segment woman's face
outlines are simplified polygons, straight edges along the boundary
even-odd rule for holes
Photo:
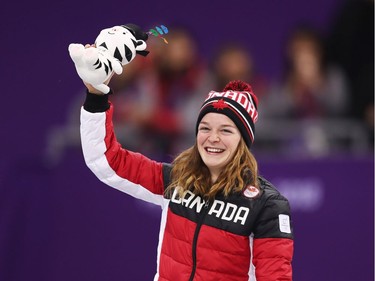
[[[213,183],[216,180],[220,173],[233,157],[235,153],[241,138],[240,132],[232,120],[224,114],[216,113],[207,113],[202,119],[198,127],[197,142],[198,150],[203,161],[209,169]]]

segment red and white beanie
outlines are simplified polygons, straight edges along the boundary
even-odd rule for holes
[[[224,88],[222,92],[210,91],[200,110],[196,125],[196,135],[198,132],[198,126],[205,114],[212,112],[223,114],[230,118],[238,128],[248,147],[250,148],[255,139],[255,127],[254,125],[258,118],[258,114],[257,110],[258,100],[250,85],[240,80],[236,80],[228,83]]]

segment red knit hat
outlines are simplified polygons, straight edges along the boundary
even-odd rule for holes
[[[198,127],[201,120],[207,113],[211,112],[223,114],[230,118],[237,126],[249,149],[254,141],[255,133],[255,128],[254,124],[257,120],[258,116],[257,108],[258,100],[250,85],[240,80],[236,80],[228,83],[224,88],[222,92],[211,91],[201,107],[196,124],[196,135],[198,132]]]

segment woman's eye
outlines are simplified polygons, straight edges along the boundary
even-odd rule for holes
[[[202,131],[207,131],[210,129],[207,127],[200,127],[199,130]]]
[[[232,133],[232,131],[228,129],[223,129],[222,132],[227,133]]]

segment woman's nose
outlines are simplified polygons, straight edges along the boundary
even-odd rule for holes
[[[218,142],[220,139],[218,133],[214,132],[210,132],[212,133],[210,134],[208,139],[209,139],[210,142]]]

